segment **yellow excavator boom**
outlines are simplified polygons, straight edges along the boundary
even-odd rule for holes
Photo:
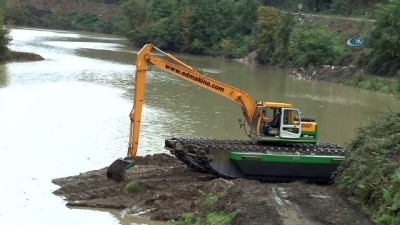
[[[273,132],[269,132],[269,138],[264,134],[268,127],[265,123],[262,124],[263,113],[266,108],[271,108],[289,110],[292,106],[291,104],[270,102],[254,102],[247,93],[239,89],[204,75],[196,69],[186,64],[168,53],[164,52],[151,44],[146,44],[137,54],[136,64],[135,81],[134,101],[133,108],[130,114],[130,131],[127,155],[127,158],[115,160],[111,165],[107,171],[107,177],[117,180],[121,180],[125,171],[134,165],[138,148],[143,105],[145,90],[146,75],[151,65],[176,76],[231,100],[240,105],[245,119],[250,128],[248,135],[252,140],[262,141],[266,140],[279,141],[283,138],[290,139],[298,139],[301,133],[300,116],[298,116],[299,121],[295,122],[293,118],[287,121],[291,124],[281,128],[282,132],[289,133],[285,136],[279,137]],[[152,50],[156,50],[158,54],[152,54]],[[277,110],[274,110],[274,117],[280,119],[275,115]],[[293,111],[299,111],[296,109],[290,109]],[[292,112],[287,114],[292,116]]]
[[[227,98],[237,103],[241,106],[243,113],[247,123],[250,124],[252,120],[256,108],[256,104],[249,96],[246,92],[221,82],[208,77],[202,74],[197,70],[181,61],[170,54],[162,51],[151,44],[147,44],[138,52],[136,62],[135,82],[134,101],[133,108],[130,114],[130,130],[127,157],[123,159],[118,159],[112,163],[107,171],[107,177],[117,180],[121,180],[126,170],[133,166],[136,158],[139,140],[143,103],[145,90],[146,74],[149,68],[149,64],[153,65],[167,72],[204,88]],[[156,50],[163,55],[166,59],[157,56],[151,53],[152,50]]]
[[[129,157],[135,158],[137,152],[140,129],[141,116],[143,104],[145,88],[146,72],[149,68],[149,64],[156,66],[158,68],[204,88],[238,103],[241,107],[247,123],[250,124],[253,114],[255,110],[256,104],[249,96],[246,92],[221,82],[208,77],[202,74],[192,67],[184,63],[170,54],[164,52],[151,44],[146,44],[138,53],[136,63],[135,85],[134,102],[134,107],[130,115],[131,120],[130,133],[128,152]],[[167,60],[150,53],[153,49],[166,56]]]

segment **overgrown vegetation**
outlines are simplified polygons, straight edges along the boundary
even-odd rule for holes
[[[398,74],[400,69],[400,38],[398,34],[400,20],[398,16],[400,12],[400,2],[396,0],[365,0],[346,1],[342,0],[302,1],[302,12],[317,14],[322,13],[358,16],[363,18],[357,21],[337,18],[309,17],[300,17],[292,13],[297,11],[298,1],[240,0],[207,0],[203,1],[191,0],[90,0],[60,1],[50,8],[47,3],[37,3],[40,7],[36,8],[22,0],[3,0],[6,20],[21,25],[47,27],[61,29],[86,30],[108,33],[124,33],[135,47],[140,47],[150,42],[167,51],[171,51],[218,56],[229,58],[241,58],[255,51],[257,63],[290,67],[312,68],[324,65],[355,66],[363,69],[371,74],[382,75],[392,78]],[[373,84],[375,78],[365,82],[358,79],[349,79],[343,83],[374,90],[380,90],[393,93],[393,85]],[[357,49],[346,46],[346,41],[353,36],[367,37],[367,47]],[[7,44],[8,39],[3,37],[1,44]],[[105,13],[117,9],[118,13]],[[96,10],[90,10],[93,6],[101,8]],[[370,18],[377,18],[376,22],[369,21]],[[381,3],[375,8],[376,3]],[[8,35],[0,34],[4,37]]]
[[[389,0],[389,2],[384,5],[382,4],[377,7],[377,20],[375,24],[375,28],[371,32],[370,36],[372,40],[370,45],[371,51],[369,55],[370,56],[370,60],[368,64],[369,68],[372,72],[377,73],[383,75],[389,75],[393,76],[399,71],[400,67],[400,37],[399,33],[400,27],[400,1],[396,0]]]
[[[369,120],[358,129],[355,136],[347,147],[347,159],[342,165],[341,170],[337,179],[337,184],[341,191],[347,195],[352,202],[359,206],[379,225],[395,225],[400,224],[400,125],[400,110],[390,110],[377,118]]]
[[[149,42],[167,51],[176,51],[194,54],[202,54],[232,58],[241,58],[257,50],[257,61],[262,64],[278,65],[288,67],[314,67],[325,64],[367,66],[373,74],[395,76],[400,67],[398,30],[400,6],[399,0],[364,0],[346,1],[342,0],[302,1],[302,12],[317,14],[322,13],[358,16],[364,19],[377,18],[376,26],[370,21],[365,20],[357,21],[327,18],[307,17],[300,18],[292,13],[298,10],[298,1],[240,0],[206,0],[202,1],[192,0],[90,0],[60,1],[53,7],[36,8],[22,0],[1,0],[6,2],[6,19],[21,25],[49,27],[51,28],[85,30],[109,33],[124,33],[133,45],[140,47]],[[368,49],[360,51],[346,47],[345,42],[354,35],[361,35],[368,38]],[[119,13],[109,15],[104,12],[117,8]],[[88,9],[94,4],[102,9],[97,11]],[[382,3],[375,12],[376,3]],[[64,9],[76,7],[74,11]]]
[[[338,15],[353,16],[358,17],[365,16],[365,13],[368,12],[367,14],[371,17],[373,17],[374,9],[375,4],[380,3],[386,2],[388,0],[354,0],[350,1],[346,0],[308,0],[296,1],[274,0],[264,0],[265,3],[282,9],[289,10],[293,10],[298,8],[298,4],[301,3],[302,5],[302,12],[307,13],[317,13]]]
[[[141,188],[141,187],[138,183],[134,182],[131,182],[127,184],[126,185],[124,188],[124,192],[129,193],[133,193],[138,192]]]
[[[200,203],[201,207],[201,211],[191,212],[186,212],[182,214],[181,218],[177,221],[170,221],[175,225],[210,225],[214,224],[223,225],[227,225],[232,224],[233,217],[237,214],[234,212],[226,212],[220,208],[216,207],[218,201],[225,201],[222,199],[228,195],[229,186],[224,186],[221,191],[214,193],[215,192],[205,193],[201,192],[201,201]]]
[[[298,26],[294,29],[290,43],[290,58],[294,65],[304,67],[324,65],[331,65],[335,63],[343,54],[344,48],[343,44],[339,44],[338,35],[334,32],[323,26],[314,25],[312,26],[304,24]]]
[[[8,58],[9,58],[9,52],[8,45],[11,40],[11,38],[9,35],[9,30],[5,25],[4,27],[3,18],[3,10],[0,6],[0,61],[4,60]]]
[[[92,31],[104,33],[117,33],[121,34],[125,33],[126,27],[125,20],[123,19],[122,10],[120,14],[116,13],[110,17],[105,17],[107,10],[114,10],[115,7],[110,7],[114,4],[120,4],[126,0],[109,0],[101,1],[99,0],[61,1],[53,7],[45,8],[52,3],[43,3],[46,7],[37,8],[23,0],[4,0],[6,7],[5,16],[7,21],[20,25],[36,27],[41,27],[61,29],[72,30],[79,30]],[[90,5],[85,3],[92,3],[94,2],[98,4],[97,14],[88,7]],[[81,6],[81,9],[74,11],[66,10],[75,7]],[[102,4],[111,4],[109,5],[100,5]]]
[[[400,76],[398,75],[393,78],[388,78],[373,76],[369,76],[362,74],[358,73],[350,77],[342,77],[337,80],[338,83],[341,83],[345,85],[350,86],[356,87],[362,89],[382,92],[383,93],[396,94],[400,92]]]
[[[125,14],[129,25],[128,38],[135,46],[141,46],[148,42],[152,42],[164,49],[171,51],[180,51],[194,54],[223,55],[227,57],[239,57],[243,56],[247,53],[255,23],[256,23],[258,6],[261,4],[261,0],[222,0],[218,1],[210,0],[201,1],[191,0],[173,0],[169,1],[155,0],[143,1],[145,0],[129,0],[124,4]]]

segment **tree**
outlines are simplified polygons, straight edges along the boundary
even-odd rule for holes
[[[277,32],[275,40],[276,44],[276,50],[274,54],[273,55],[273,64],[280,64],[287,63],[289,60],[289,47],[291,34],[295,25],[295,19],[293,15],[289,13],[280,13],[277,28]]]
[[[400,1],[396,0],[389,0],[388,4],[382,4],[377,6],[375,27],[370,34],[369,42],[369,46],[371,49],[369,56],[370,60],[368,66],[369,70],[374,73],[392,76],[396,74],[400,69],[400,37],[399,33],[400,27]]]
[[[13,23],[16,22],[22,18],[23,8],[20,0],[6,0],[6,10],[7,8],[6,14],[9,21],[10,19]]]
[[[0,60],[3,60],[7,58],[8,56],[9,51],[8,49],[8,45],[11,40],[10,36],[9,35],[9,29],[5,27],[4,28],[3,17],[3,12],[1,8],[0,9]]]
[[[195,0],[172,0],[168,1],[156,0],[129,0],[124,6],[126,18],[129,25],[128,39],[137,47],[141,46],[147,42],[151,42],[160,47],[166,50],[179,51],[195,54],[202,54],[215,55],[222,54],[227,57],[236,57],[245,55],[249,45],[256,22],[256,12],[261,0],[205,0],[201,1]]]
[[[312,66],[327,65],[325,64],[331,65],[342,55],[344,51],[344,47],[340,43],[338,39],[338,35],[327,28],[323,27],[307,26],[300,23],[293,31],[290,43],[290,57],[292,62],[297,66],[301,66],[306,67]]]
[[[260,0],[240,0],[235,3],[234,15],[238,15],[235,19],[235,24],[237,27],[235,30],[240,32],[241,34],[248,35],[252,33],[255,26],[254,26],[257,22],[257,15],[258,9],[261,4]]]
[[[257,26],[256,44],[259,48],[257,56],[257,60],[259,63],[266,64],[271,61],[271,57],[275,50],[275,45],[274,41],[277,33],[278,15],[278,11],[274,8],[267,6],[261,6],[258,11],[259,15],[258,19]]]

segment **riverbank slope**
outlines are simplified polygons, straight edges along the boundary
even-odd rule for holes
[[[159,154],[151,156],[138,157],[136,166],[127,172],[125,181],[119,183],[106,178],[106,168],[88,172],[69,177],[54,179],[53,182],[61,187],[54,194],[65,196],[68,206],[90,207],[97,208],[116,208],[130,214],[137,214],[148,217],[154,220],[174,221],[178,224],[194,224],[201,221],[201,224],[214,224],[206,221],[218,221],[217,224],[272,224],[276,225],[309,224],[362,224],[366,225],[372,224],[360,211],[349,204],[338,193],[334,186],[322,186],[300,182],[286,183],[265,183],[253,180],[238,179],[232,180],[217,178],[211,175],[193,171],[175,158],[166,154]]]

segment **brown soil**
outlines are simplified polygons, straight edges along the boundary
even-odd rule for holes
[[[43,57],[39,55],[34,53],[24,52],[19,52],[11,51],[10,54],[10,60],[12,61],[16,61],[20,62],[25,61],[40,61],[45,59]]]
[[[196,216],[203,216],[210,212],[231,213],[235,214],[232,224],[272,224],[276,225],[283,224],[287,225],[298,224],[361,224],[365,225],[372,224],[364,215],[349,204],[338,194],[334,186],[322,186],[300,182],[284,183],[265,183],[253,180],[238,179],[232,180],[217,178],[209,174],[195,172],[173,157],[166,154],[159,154],[151,156],[138,157],[136,166],[125,173],[125,180],[119,183],[106,178],[106,168],[80,174],[76,176],[56,179],[52,181],[61,187],[54,194],[65,196],[69,206],[82,206],[98,208],[117,208],[129,213],[135,214],[140,212],[154,220],[161,220],[165,221],[179,219],[184,212],[197,212]],[[139,186],[138,190],[131,192],[124,191],[125,186],[133,181]]]

